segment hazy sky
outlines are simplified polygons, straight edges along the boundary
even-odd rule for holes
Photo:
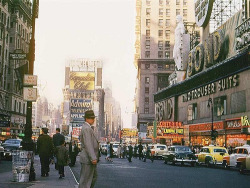
[[[55,105],[59,105],[63,100],[62,88],[64,87],[65,63],[67,58],[82,58],[99,59],[103,60],[103,81],[109,81],[112,83],[113,95],[120,103],[122,107],[122,113],[123,119],[126,119],[124,126],[127,127],[131,125],[131,120],[126,115],[125,111],[131,111],[133,107],[132,101],[135,93],[136,70],[133,63],[135,30],[134,28],[135,18],[135,0],[40,0],[39,17],[36,22],[36,58],[34,68],[34,74],[38,75],[38,79],[43,86],[43,90],[41,94],[47,97],[49,101]]]

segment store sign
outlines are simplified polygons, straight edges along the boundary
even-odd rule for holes
[[[71,122],[78,121],[79,121],[83,122],[84,120],[85,111],[93,109],[92,108],[92,104],[91,99],[71,99],[70,102],[70,112]]]
[[[196,24],[200,27],[206,27],[207,23],[208,24],[211,14],[213,6],[213,4],[214,0],[195,0],[195,18]]]
[[[24,77],[23,82],[24,86],[37,86],[37,76],[35,75],[31,75],[25,74]]]
[[[234,75],[220,80],[216,82],[209,84],[206,85],[199,88],[193,90],[187,93],[182,96],[183,98],[183,102],[185,102],[189,101],[213,94],[217,92],[218,91],[224,91],[235,87],[239,85],[239,75]]]
[[[93,72],[70,72],[70,89],[75,90],[92,91],[94,91],[95,87],[95,73]]]
[[[23,99],[26,101],[36,101],[37,99],[37,90],[36,88],[28,87],[24,87],[23,90]]]
[[[212,127],[212,124],[210,123],[203,123],[205,124],[201,124],[191,125],[189,127],[189,132],[198,132],[207,131],[211,131]],[[222,130],[224,127],[223,122],[213,122],[213,129],[216,130]]]
[[[226,128],[229,129],[240,129],[241,127],[241,120],[239,119],[235,119],[237,120],[230,120],[226,121]]]
[[[80,135],[81,131],[81,127],[74,127],[72,132],[72,136],[77,137],[77,139]]]
[[[121,136],[124,137],[134,137],[138,136],[138,132],[137,129],[133,129],[125,128],[123,130],[122,128]]]
[[[248,116],[242,116],[241,118],[241,122],[242,126],[250,126],[250,119],[249,121]]]
[[[167,120],[171,119],[173,114],[173,104],[172,99],[166,99],[166,100],[159,102],[158,101],[155,105],[155,109],[156,121],[160,121]]]
[[[9,127],[10,125],[10,121],[8,121],[0,120],[0,127]]]
[[[25,53],[10,53],[9,56],[10,60],[23,60],[27,59],[27,54]]]

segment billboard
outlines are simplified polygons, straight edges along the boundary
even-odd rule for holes
[[[93,72],[70,72],[69,78],[70,82],[70,89],[75,90],[89,91],[93,91],[95,88],[95,73]]]
[[[71,99],[70,102],[70,114],[71,122],[84,122],[84,117],[85,111],[92,109],[92,103],[91,99]]]
[[[137,129],[124,128],[123,130],[122,128],[122,134],[121,132],[122,136],[123,137],[134,137],[138,136],[138,132]]]

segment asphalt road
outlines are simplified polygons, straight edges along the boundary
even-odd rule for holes
[[[115,158],[113,163],[105,161],[104,157],[101,157],[101,160],[98,165],[98,179],[95,187],[98,188],[158,188],[175,187],[179,188],[183,187],[202,188],[206,187],[213,188],[224,188],[222,187],[233,188],[235,187],[240,188],[250,188],[250,175],[240,175],[238,171],[232,170],[226,170],[218,168],[209,168],[202,166],[191,167],[188,165],[183,166],[177,165],[168,165],[164,164],[162,160],[155,160],[153,163],[149,160],[143,162],[138,159],[132,159],[132,163],[130,163],[125,159],[119,159]],[[71,168],[76,178],[79,182],[80,165],[78,161],[76,166]]]

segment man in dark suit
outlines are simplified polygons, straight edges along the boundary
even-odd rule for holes
[[[56,134],[53,135],[53,139],[54,147],[57,148],[55,147],[60,146],[60,143],[65,142],[65,137],[61,134],[60,133],[60,128],[56,128]],[[57,162],[55,162],[55,169],[58,170]]]
[[[91,125],[93,125],[95,120],[95,115],[93,111],[94,110],[89,110],[85,112],[85,121],[82,126],[81,134],[80,135],[81,147],[82,149],[80,154],[80,158],[81,168],[80,177],[79,188],[93,188],[95,184],[97,177],[97,163],[99,159],[99,144],[98,140],[95,135]]]
[[[39,137],[37,141],[37,150],[40,158],[41,168],[41,176],[44,177],[49,176],[49,174],[50,168],[49,170],[50,159],[51,159],[53,155],[54,149],[52,138],[48,135],[47,136],[48,130],[47,128],[42,128],[42,133]]]

